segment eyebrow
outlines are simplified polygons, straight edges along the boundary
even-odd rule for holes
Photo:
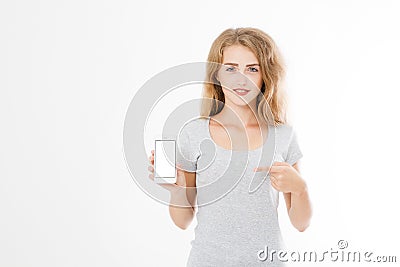
[[[239,64],[235,63],[223,63],[223,65],[228,65],[239,66]],[[254,63],[246,65],[246,67],[251,66],[259,66],[259,64],[257,63]]]

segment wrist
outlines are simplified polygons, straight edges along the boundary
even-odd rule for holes
[[[300,197],[307,193],[308,191],[307,184],[302,180],[300,184],[297,189],[293,192],[292,192],[295,196]]]

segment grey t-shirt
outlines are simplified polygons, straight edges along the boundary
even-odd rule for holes
[[[298,144],[295,132],[290,125],[270,126],[267,138],[262,147],[250,151],[229,150],[219,146],[211,138],[209,128],[209,118],[196,118],[188,123],[182,128],[177,140],[177,162],[187,171],[196,172],[197,200],[198,210],[196,214],[197,222],[195,229],[195,238],[191,242],[191,249],[186,266],[284,266],[275,253],[271,261],[271,250],[279,251],[284,248],[279,227],[277,209],[279,197],[277,192],[270,184],[269,175],[265,172],[254,172],[253,169],[258,166],[270,166],[273,161],[284,161],[292,165],[303,156]],[[268,249],[267,256],[259,251]]]

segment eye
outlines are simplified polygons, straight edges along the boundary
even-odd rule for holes
[[[249,67],[249,71],[254,72],[258,72],[258,69],[254,67]]]
[[[235,68],[233,67],[228,67],[227,66],[226,71],[231,72],[235,70]]]

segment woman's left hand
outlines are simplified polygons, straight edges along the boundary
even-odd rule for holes
[[[300,195],[306,190],[306,183],[301,177],[299,173],[293,166],[288,163],[284,162],[274,162],[271,167],[259,167],[254,169],[254,171],[264,171],[269,172],[270,179],[271,181],[271,185],[278,191],[285,193],[290,193]]]

